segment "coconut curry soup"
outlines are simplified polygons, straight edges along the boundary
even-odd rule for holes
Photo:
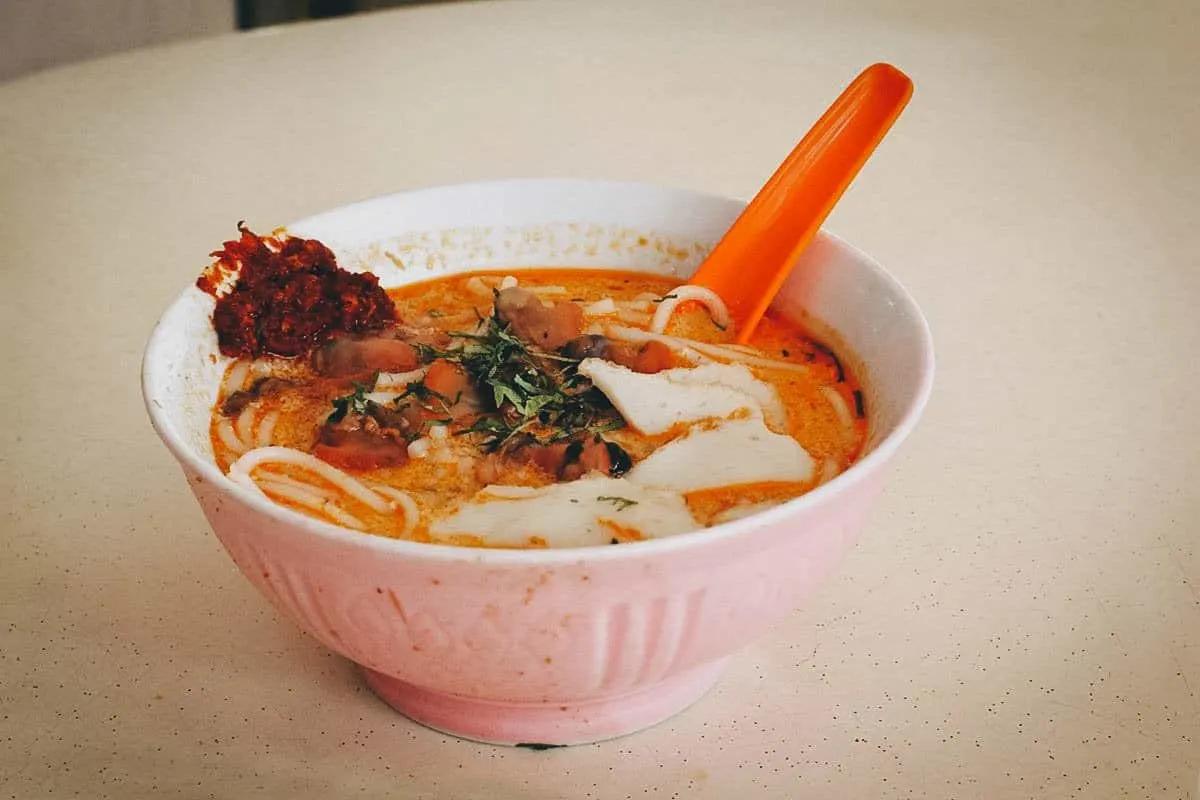
[[[232,356],[211,415],[211,441],[217,464],[234,480],[296,511],[369,534],[456,545],[519,548],[618,544],[686,532],[728,521],[799,496],[842,472],[860,455],[867,428],[860,385],[832,350],[791,323],[769,316],[760,323],[749,346],[735,345],[729,317],[719,297],[671,278],[637,272],[549,269],[461,274],[384,290],[372,274],[345,272],[320,242],[289,237],[260,237],[243,228],[239,239],[227,243],[197,284],[218,299],[212,318],[223,354]]]

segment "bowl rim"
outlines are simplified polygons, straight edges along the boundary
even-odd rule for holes
[[[733,521],[672,536],[628,543],[618,547],[599,545],[569,548],[523,549],[477,548],[390,538],[357,531],[313,518],[271,501],[229,479],[214,462],[202,456],[185,443],[167,420],[166,411],[152,400],[153,357],[165,333],[165,322],[196,288],[190,285],[180,292],[157,319],[142,356],[141,373],[142,398],[154,430],[177,461],[233,499],[274,520],[320,538],[394,556],[403,556],[436,563],[475,563],[500,566],[548,566],[616,559],[642,559],[748,536],[807,510],[824,504],[866,482],[885,465],[916,427],[931,394],[936,364],[928,319],[905,287],[872,256],[823,228],[821,235],[868,266],[881,277],[916,324],[918,332],[920,382],[914,396],[893,430],[869,453],[832,480],[790,501]],[[746,201],[718,194],[646,182],[556,178],[527,178],[468,182],[410,189],[365,199],[313,214],[284,226],[284,230],[303,227],[317,218],[413,195],[447,189],[532,189],[569,186],[665,192],[679,198],[705,202],[734,203],[744,208]]]

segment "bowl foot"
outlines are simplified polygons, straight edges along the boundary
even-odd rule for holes
[[[555,746],[583,744],[614,738],[650,727],[680,712],[701,698],[724,670],[727,659],[719,659],[660,682],[628,693],[580,701],[543,703],[535,702],[485,700],[431,691],[364,667],[367,685],[383,700],[402,714],[427,727],[462,738],[492,744],[534,746]]]

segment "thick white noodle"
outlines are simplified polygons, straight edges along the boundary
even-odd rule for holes
[[[564,286],[550,285],[546,286],[533,286],[528,288],[538,296],[560,296],[568,294],[568,290]]]
[[[679,304],[683,302],[694,301],[699,302],[707,308],[714,323],[721,328],[728,328],[731,318],[725,304],[715,292],[705,287],[685,284],[675,288],[659,304],[649,328],[651,332],[660,334],[664,332],[671,317]]]
[[[227,475],[233,482],[237,483],[266,498],[266,495],[254,480],[247,473],[235,473],[231,471]]]
[[[377,493],[345,472],[307,453],[291,448],[272,446],[251,450],[242,456],[230,466],[229,476],[235,480],[242,476],[249,478],[252,471],[259,466],[276,463],[296,466],[313,472],[372,509],[381,513],[387,513],[392,505]]]
[[[407,451],[410,458],[421,459],[428,456],[433,445],[431,439],[427,437],[421,437],[411,442],[408,446]]]
[[[290,479],[282,475],[272,474],[268,476],[259,476],[258,487],[265,494],[287,499],[315,512],[324,514],[340,525],[361,530],[365,527],[363,522],[337,505],[332,499],[324,495],[311,486]]]
[[[607,333],[614,338],[636,342],[658,341],[679,352],[686,354],[689,349],[714,359],[729,362],[735,362],[774,370],[805,373],[810,371],[808,366],[757,356],[722,345],[716,345],[620,326],[608,326]]]
[[[612,314],[617,311],[617,307],[614,301],[611,297],[606,297],[584,306],[582,310],[586,315],[593,316]]]
[[[267,413],[260,422],[255,439],[256,446],[261,447],[269,446],[271,443],[273,432],[280,418],[281,414],[278,410]]]
[[[617,318],[623,322],[631,325],[646,326],[650,324],[651,320],[651,315],[644,312],[631,311],[623,309],[617,309],[616,314]]]
[[[778,501],[765,501],[757,503],[737,505],[723,511],[716,515],[713,520],[713,524],[721,524],[744,518],[776,506],[780,504]]]
[[[639,311],[649,313],[655,308],[655,304],[650,299],[639,299],[641,300],[621,301],[615,301],[615,307],[625,309],[631,311]]]
[[[848,438],[853,435],[854,418],[850,411],[849,406],[839,392],[832,387],[824,386],[819,389],[832,406]]]
[[[239,415],[235,423],[235,429],[238,439],[244,443],[245,447],[250,447],[255,440],[254,433],[254,425],[255,409],[253,405],[247,405]]]
[[[342,526],[359,530],[363,530],[367,527],[363,522],[332,502],[329,502],[319,508],[320,512],[326,515]]]
[[[402,535],[406,535],[414,529],[420,516],[420,511],[415,501],[409,494],[393,487],[384,485],[374,485],[374,491],[391,499],[396,506],[403,512],[405,523]]]
[[[375,384],[375,391],[380,392],[392,390],[404,390],[409,383],[417,382],[424,378],[428,368],[426,367],[403,373],[380,373]]]
[[[819,486],[829,482],[839,474],[840,470],[837,461],[833,459],[827,459],[824,464],[822,470],[818,483]]]
[[[669,348],[695,363],[710,363],[714,360],[703,355],[692,347],[693,342],[675,337],[650,333],[644,330],[622,326],[612,325],[605,328],[605,333],[611,338],[638,343],[657,341],[666,344]]]
[[[478,276],[474,276],[467,281],[465,288],[472,293],[481,297],[491,297],[492,293],[492,287],[487,284]]]
[[[246,451],[248,445],[240,440],[237,436],[232,422],[226,418],[222,418],[217,426],[217,432],[219,440],[235,455],[240,455]]]
[[[265,470],[257,474],[256,479],[261,486],[265,486],[269,483],[288,486],[298,491],[308,492],[313,505],[318,506],[334,501],[334,497],[321,488],[311,483],[297,479],[285,474]]]
[[[223,396],[227,397],[231,394],[244,388],[247,379],[250,373],[251,363],[243,359],[239,359],[226,375],[221,388]]]
[[[508,288],[517,287],[519,283],[517,278],[511,275],[507,275],[502,278],[499,284],[498,288],[502,290]]]

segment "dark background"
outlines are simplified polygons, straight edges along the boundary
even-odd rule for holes
[[[235,0],[237,26],[241,29],[247,29],[305,19],[315,19],[342,16],[359,12],[406,5],[413,5],[437,2],[449,2],[453,0]]]

